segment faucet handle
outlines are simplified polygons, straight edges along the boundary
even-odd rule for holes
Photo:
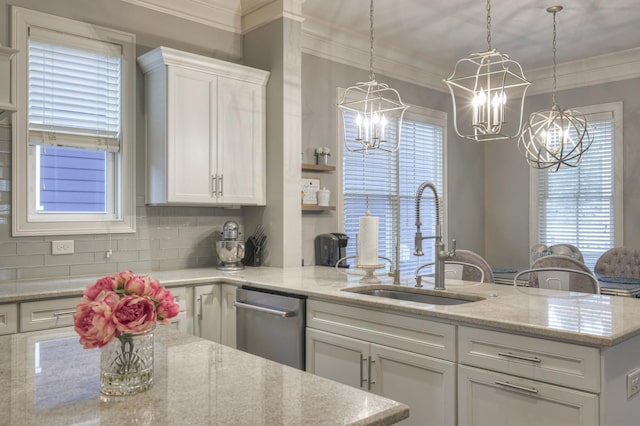
[[[450,256],[455,256],[456,248],[456,239],[452,239],[451,243],[452,249],[450,253]]]

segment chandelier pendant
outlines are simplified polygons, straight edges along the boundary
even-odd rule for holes
[[[343,117],[345,149],[352,152],[367,153],[374,150],[379,150],[387,152],[394,152],[399,149],[403,116],[409,106],[403,103],[397,90],[390,88],[387,84],[376,82],[373,66],[373,0],[370,0],[370,57],[369,82],[359,82],[347,88],[338,104]],[[355,137],[351,136],[355,133]]]
[[[518,144],[519,149],[524,155],[529,165],[537,169],[548,169],[553,172],[565,167],[577,167],[580,163],[583,155],[591,145],[593,138],[589,133],[588,123],[584,115],[575,110],[564,110],[556,103],[556,68],[557,64],[556,57],[556,14],[562,10],[563,6],[551,6],[546,11],[553,14],[553,105],[551,109],[535,112],[530,115],[527,125],[519,139]]]
[[[503,140],[519,137],[522,127],[525,95],[530,83],[525,77],[519,63],[509,58],[509,56],[491,47],[491,30],[490,1],[487,0],[487,52],[474,53],[458,61],[451,76],[444,80],[450,91],[453,103],[454,129],[461,138],[477,141]]]

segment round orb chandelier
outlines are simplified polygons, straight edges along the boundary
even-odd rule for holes
[[[557,82],[556,73],[557,62],[556,57],[556,41],[557,37],[556,20],[556,14],[562,10],[563,6],[551,6],[545,10],[553,15],[553,107],[549,110],[539,111],[531,114],[528,123],[519,139],[518,146],[530,166],[539,169],[550,169],[553,173],[564,167],[575,167],[579,165],[583,155],[589,148],[593,140],[589,133],[587,121],[583,114],[575,110],[568,109],[564,110],[557,104],[556,99]]]

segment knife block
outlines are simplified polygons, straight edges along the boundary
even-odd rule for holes
[[[261,247],[258,246],[253,237],[249,237],[245,244],[245,255],[242,262],[246,266],[262,266],[262,252]]]

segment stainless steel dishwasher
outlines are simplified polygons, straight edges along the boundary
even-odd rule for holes
[[[305,307],[306,297],[302,296],[248,287],[237,288],[235,301],[237,326],[236,335],[238,349],[287,365],[303,370],[305,369]]]

